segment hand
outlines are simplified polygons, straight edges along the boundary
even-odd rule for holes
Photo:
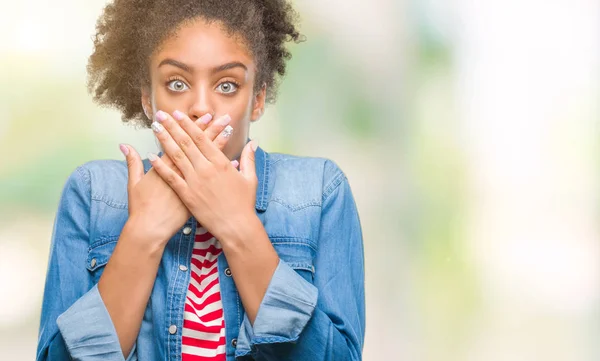
[[[161,178],[176,192],[187,208],[204,227],[222,242],[239,233],[239,227],[256,216],[254,210],[258,181],[255,169],[255,152],[258,144],[253,140],[244,147],[239,161],[240,171],[237,171],[235,166],[217,147],[208,137],[207,133],[195,126],[191,119],[181,112],[175,110],[173,117],[159,110],[156,115],[157,122],[153,123],[153,128],[167,155],[172,159],[180,174],[166,165],[162,159],[155,157],[151,160],[153,167]],[[220,119],[230,119],[227,114]]]
[[[128,198],[129,218],[125,227],[135,233],[135,238],[145,242],[157,241],[156,245],[164,247],[166,243],[185,222],[190,216],[190,212],[177,195],[162,179],[157,173],[155,169],[150,169],[145,175],[142,161],[138,153],[133,147],[124,144],[119,146],[126,157],[128,169]],[[228,137],[219,136],[227,125],[215,120],[204,132],[206,137],[218,151],[222,150],[227,143]],[[191,125],[201,132],[207,125],[211,118],[210,114],[206,114]],[[163,155],[163,163],[167,168],[179,171],[168,156]]]

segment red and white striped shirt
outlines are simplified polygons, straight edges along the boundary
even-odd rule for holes
[[[225,327],[218,274],[217,263],[217,258],[222,251],[220,243],[205,229],[198,224],[195,236],[195,240],[191,263],[191,276],[186,297],[182,335],[182,361],[225,361]]]

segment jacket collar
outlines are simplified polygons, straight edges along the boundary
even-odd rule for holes
[[[255,207],[257,211],[266,211],[268,202],[269,182],[270,177],[269,154],[258,146],[255,156],[256,172],[258,180],[258,185],[256,193],[256,202]],[[150,170],[151,166],[150,162],[147,158],[143,160],[145,174]],[[163,155],[163,152],[158,152],[159,157]]]
[[[258,184],[256,198],[256,207],[255,205],[257,211],[266,211],[268,202],[269,185],[270,175],[270,169],[269,154],[265,151],[262,148],[258,147],[255,155],[256,171],[258,180]]]

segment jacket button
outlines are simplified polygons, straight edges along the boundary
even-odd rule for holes
[[[191,233],[192,229],[192,228],[188,226],[184,228],[183,231],[184,235],[189,235]]]
[[[232,339],[231,343],[232,347],[236,348],[237,346],[237,339],[233,338],[235,339]]]
[[[169,330],[169,333],[173,335],[174,334],[176,334],[177,330],[177,326],[175,325],[171,325],[168,330]]]
[[[182,271],[184,271],[184,272],[188,270],[188,267],[184,265],[179,265],[179,269]]]
[[[97,260],[94,258],[93,258],[90,263],[90,267],[93,268],[97,265]]]
[[[232,272],[231,272],[230,268],[226,268],[224,272],[227,277],[231,277],[232,276]]]

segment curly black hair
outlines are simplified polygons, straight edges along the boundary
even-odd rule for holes
[[[97,103],[104,106],[114,107],[121,111],[123,122],[133,122],[149,128],[151,122],[144,115],[141,103],[141,87],[149,85],[149,59],[154,50],[184,22],[200,18],[208,22],[220,22],[229,34],[242,37],[255,59],[257,66],[257,74],[254,92],[258,91],[265,83],[267,91],[266,102],[274,103],[278,85],[286,70],[286,61],[291,58],[291,53],[285,48],[285,43],[291,41],[300,42],[305,39],[297,30],[298,15],[287,0],[115,0],[106,6],[96,25],[96,34],[94,38],[94,51],[90,57],[87,68],[88,74],[88,89]]]

